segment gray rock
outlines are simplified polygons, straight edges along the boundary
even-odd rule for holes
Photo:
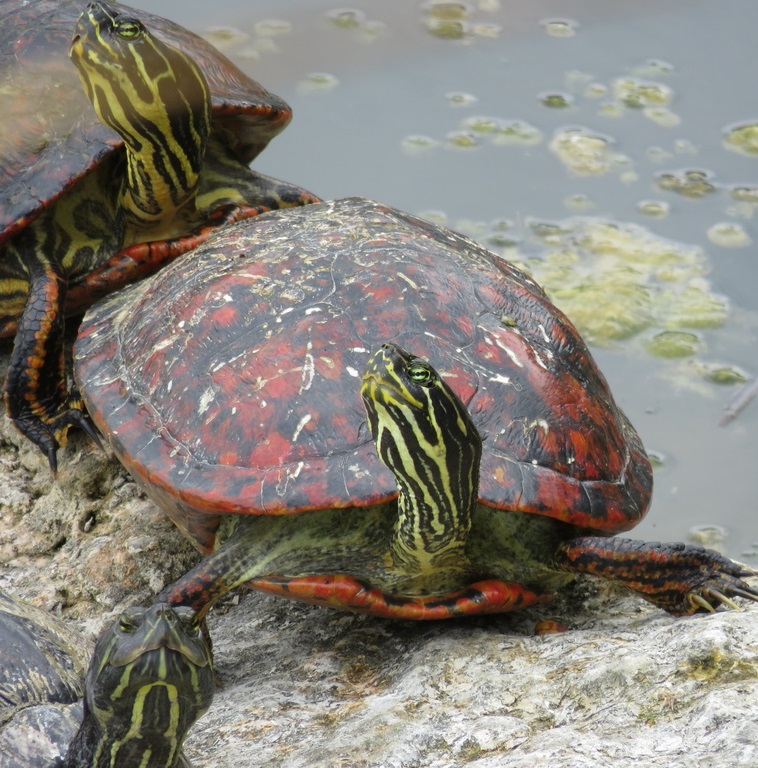
[[[462,765],[483,768],[635,766],[755,766],[758,759],[758,606],[749,606],[743,611],[676,619],[610,588],[578,588],[547,608],[518,615],[431,624],[393,623],[368,617],[342,615],[250,593],[234,609],[212,620],[218,672],[224,684],[210,712],[199,722],[188,742],[188,752],[205,768],[285,765],[292,768],[321,765],[381,768],[439,768]],[[536,619],[553,617],[576,627],[568,632],[538,637],[527,634]]]

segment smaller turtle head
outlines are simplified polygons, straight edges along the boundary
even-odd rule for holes
[[[150,755],[150,765],[176,766],[183,741],[190,727],[211,705],[215,684],[210,647],[197,622],[194,612],[187,608],[174,608],[160,602],[149,607],[133,609],[122,615],[98,640],[86,680],[85,710],[83,723],[69,750],[68,760],[81,760],[86,756],[106,754],[118,756],[114,765],[140,765]]]

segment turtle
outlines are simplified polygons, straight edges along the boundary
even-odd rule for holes
[[[150,273],[202,241],[216,228],[267,209],[303,205],[319,198],[299,187],[253,172],[248,164],[290,120],[292,111],[285,102],[249,78],[207,42],[168,20],[115,3],[82,3],[77,0],[0,0],[0,336],[16,338],[5,389],[6,411],[16,427],[43,451],[55,473],[58,451],[72,425],[79,425],[97,440],[77,392],[68,388],[63,349],[64,315],[75,315],[102,295]]]
[[[243,584],[285,597],[396,619],[435,619],[520,609],[545,601],[578,574],[590,573],[624,585],[674,615],[736,606],[735,597],[758,600],[758,592],[741,578],[749,573],[718,553],[694,545],[650,543],[614,536],[637,525],[649,507],[654,476],[640,437],[616,403],[602,374],[575,328],[530,276],[477,243],[448,229],[371,200],[351,198],[260,215],[217,233],[193,253],[146,281],[101,301],[86,313],[74,349],[74,373],[89,413],[120,461],[205,556],[198,565],[159,594],[168,604],[191,608],[200,619],[219,596]]]
[[[102,633],[92,654],[90,645],[78,633],[51,614],[0,592],[0,745],[0,764],[9,768],[98,768],[141,765],[154,768],[177,768],[190,765],[181,750],[188,728],[210,707],[215,687],[210,646],[188,608],[172,608],[162,603],[128,610]]]

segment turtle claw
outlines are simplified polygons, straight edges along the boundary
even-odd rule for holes
[[[18,415],[10,413],[9,415],[14,425],[18,431],[34,443],[47,458],[53,476],[57,477],[57,451],[59,447],[59,443],[53,430],[50,425],[40,418],[31,414]]]
[[[713,613],[718,605],[723,605],[732,610],[741,611],[741,607],[730,597],[737,596],[755,601],[758,601],[758,593],[751,590],[745,590],[735,585],[724,585],[731,595],[728,596],[718,589],[706,586],[697,592],[693,592],[686,596],[686,601],[691,607],[690,613],[694,613],[700,609]]]
[[[741,577],[756,575],[751,571],[747,570],[717,553],[706,549],[691,547],[694,552],[689,553],[697,563],[697,571],[692,571],[683,578],[692,580],[693,588],[683,596],[682,600],[660,605],[674,615],[685,615],[703,611],[714,613],[720,605],[732,610],[742,610],[733,598],[737,597],[758,602],[758,591],[746,583]]]
[[[80,412],[80,416],[77,422],[77,426],[83,430],[90,439],[101,452],[105,452],[104,448],[96,427],[90,418],[86,413]]]
[[[33,414],[26,414],[12,419],[17,429],[34,443],[46,457],[53,477],[57,477],[58,466],[57,457],[57,450],[66,443],[68,428],[77,427],[83,430],[102,453],[104,448],[96,427],[85,411],[77,394],[74,400],[75,406],[71,407],[70,403],[65,404],[58,415],[49,420]]]
[[[699,594],[695,593],[688,596],[687,601],[692,607],[693,613],[702,608],[708,612],[715,613],[715,609],[711,603]],[[709,593],[709,597],[716,597],[720,600],[729,604],[734,608],[739,610],[738,606],[732,601],[727,598],[722,594],[717,592],[714,590]]]
[[[46,451],[46,454],[50,468],[52,474],[54,479],[57,479],[58,464],[57,463],[57,447],[58,449],[57,441],[53,441],[52,445],[49,445]]]
[[[719,603],[725,605],[729,608],[737,611],[741,610],[740,606],[730,598],[720,592],[716,590],[709,590],[709,596],[719,601]]]

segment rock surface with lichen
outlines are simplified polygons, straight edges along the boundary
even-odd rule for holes
[[[421,624],[350,615],[252,593],[228,600],[210,616],[217,670],[222,683],[211,709],[192,730],[186,749],[196,765],[211,768],[266,766],[380,768],[490,768],[550,765],[554,768],[721,766],[752,768],[758,763],[758,604],[741,611],[676,619],[614,588],[583,580],[565,590],[553,604],[511,615]],[[0,588],[60,614],[92,636],[128,605],[144,601],[198,560],[196,554],[114,460],[98,452],[78,433],[61,453],[59,478],[53,482],[44,459],[3,420],[0,424]],[[571,627],[564,633],[534,637],[534,624],[552,618]],[[7,350],[0,361],[0,376],[5,374]]]

